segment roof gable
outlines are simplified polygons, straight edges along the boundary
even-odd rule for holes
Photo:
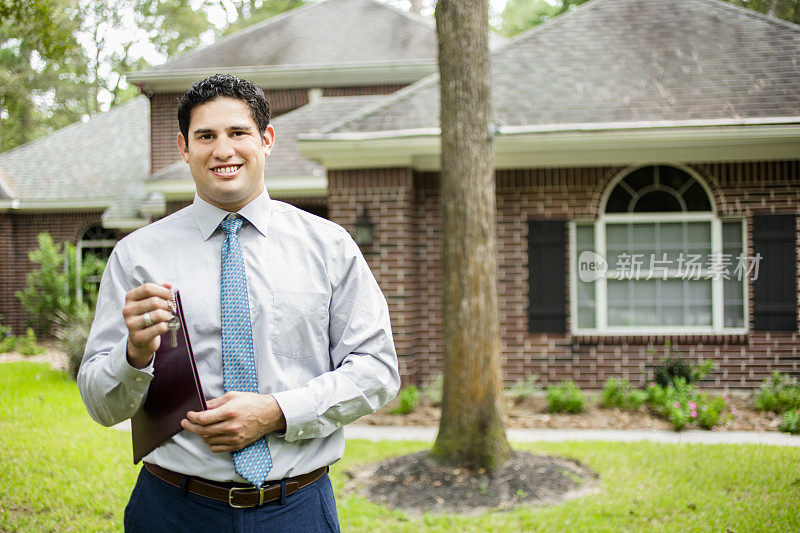
[[[78,122],[4,153],[0,154],[0,172],[11,189],[14,199],[45,202],[107,200],[115,196],[126,183],[141,180],[149,171],[149,100],[144,96],[140,96],[107,112],[94,116],[86,122]]]
[[[523,34],[492,54],[493,105],[496,123],[509,126],[733,119],[800,116],[800,27],[716,0],[596,0]],[[396,94],[380,107],[347,123],[334,126],[328,132],[398,131],[438,128],[439,102],[438,82],[432,77]]]
[[[436,39],[435,28],[427,19],[400,11],[372,0],[327,0],[309,4],[252,26],[218,41],[210,46],[189,52],[151,70],[152,73],[190,69],[226,69],[234,67],[264,66],[353,64],[358,63],[399,63],[424,59],[433,60],[436,56]]]

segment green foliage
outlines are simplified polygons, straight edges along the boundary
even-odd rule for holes
[[[681,379],[688,383],[695,383],[701,381],[713,370],[713,361],[709,360],[705,361],[701,361],[699,365],[694,365],[681,358],[672,355],[671,344],[668,342],[665,347],[670,355],[659,365],[654,367],[654,379],[657,384],[663,387],[676,383],[677,379]]]
[[[524,400],[532,395],[541,388],[537,385],[538,375],[535,374],[531,374],[523,380],[516,381],[508,388],[505,391],[506,396],[518,402]]]
[[[558,386],[553,386],[547,387],[547,395],[548,411],[552,413],[569,413],[573,414],[583,412],[585,404],[585,395],[575,383],[571,380],[562,381]]]
[[[4,353],[8,353],[12,352],[16,350],[17,338],[13,335],[10,327],[7,327],[0,324],[0,354]]]
[[[17,340],[17,351],[21,354],[27,356],[37,355],[44,352],[45,350],[37,345],[37,338],[32,328],[27,328],[25,336],[19,336]]]
[[[443,375],[440,373],[435,376],[435,378],[421,387],[421,394],[429,400],[435,406],[441,405],[443,396]]]
[[[786,412],[782,417],[782,421],[779,427],[780,431],[796,435],[800,435],[800,407],[799,409]]]
[[[643,391],[632,389],[628,380],[617,380],[610,378],[605,383],[600,399],[600,406],[606,408],[616,408],[632,410],[638,409],[644,402],[647,398],[647,393]]]
[[[407,414],[413,412],[419,401],[419,391],[417,387],[413,385],[405,388],[398,394],[399,404],[397,407],[390,411],[391,414]]]
[[[508,0],[501,16],[500,33],[507,37],[512,37],[539,24],[549,21],[550,19],[583,3],[588,0],[566,0],[552,3],[546,0]]]
[[[800,3],[796,0],[725,0],[735,5],[757,11],[761,13],[768,14],[792,22],[796,24],[800,24]]]
[[[647,402],[651,409],[656,413],[671,422],[675,430],[680,430],[692,425],[696,425],[704,429],[713,429],[732,420],[735,413],[726,395],[718,396],[708,394],[699,390],[692,384],[687,382],[681,377],[677,377],[675,381],[664,387],[655,383],[651,384],[647,392]]]
[[[94,316],[87,306],[82,306],[71,316],[57,310],[54,334],[62,351],[66,354],[68,362],[68,373],[72,379],[76,379]]]
[[[252,25],[301,6],[305,4],[306,0],[263,0],[259,5],[252,1],[241,1],[234,4],[236,12],[236,21],[231,24],[224,30],[223,35],[227,35],[234,33]]]
[[[27,275],[25,288],[21,291],[17,291],[16,295],[26,310],[31,314],[34,325],[44,332],[48,333],[58,313],[71,316],[79,312],[79,308],[85,304],[77,300],[77,283],[81,283],[84,301],[93,306],[96,299],[96,287],[87,281],[89,277],[103,272],[105,264],[91,254],[84,260],[79,277],[78,272],[75,246],[69,243],[63,245],[54,243],[50,234],[42,233],[37,236],[38,248],[29,252],[29,259],[40,267]]]
[[[770,376],[763,381],[755,398],[755,405],[756,409],[764,411],[772,411],[776,413],[781,413],[793,410],[800,409],[800,385],[795,378],[777,371],[773,371]]]

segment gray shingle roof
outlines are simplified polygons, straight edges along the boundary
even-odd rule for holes
[[[155,73],[188,69],[206,69],[254,66],[324,65],[364,63],[403,62],[424,59],[435,60],[437,52],[435,28],[431,22],[421,17],[405,13],[372,0],[327,0],[304,6],[252,26],[218,41],[210,46],[187,53],[148,71]]]
[[[511,126],[622,122],[670,121],[800,116],[800,27],[716,0],[596,0],[527,32],[492,54],[493,103],[496,123]],[[329,128],[326,132],[354,132],[438,128],[439,102],[438,80],[433,76],[401,91],[379,108],[352,121]]]
[[[269,177],[321,176],[325,174],[325,168],[303,157],[297,149],[297,136],[302,133],[315,133],[317,129],[347,116],[366,106],[382,101],[388,97],[377,95],[338,97],[323,98],[271,120],[276,132],[276,142],[265,168],[265,174]],[[191,174],[188,166],[182,159],[161,170],[152,176],[151,180],[191,180]]]
[[[91,118],[85,123],[79,122],[4,153],[0,154],[0,173],[11,187],[15,198],[31,201],[100,200],[113,198],[129,182],[140,180],[149,173],[150,153],[150,105],[146,96],[139,96],[131,101]]]

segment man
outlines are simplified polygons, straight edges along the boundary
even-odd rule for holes
[[[180,290],[190,338],[209,410],[187,413],[182,431],[148,455],[125,512],[126,531],[338,531],[338,519],[326,467],[342,457],[344,449],[342,426],[382,406],[395,395],[400,385],[386,302],[357,246],[342,227],[270,198],[264,186],[264,165],[276,139],[263,91],[251,83],[229,75],[216,75],[193,85],[180,101],[178,146],[196,184],[194,204],[123,238],[114,249],[101,282],[96,313],[78,378],[80,392],[91,416],[106,427],[130,418],[141,407],[153,375],[153,358],[170,318],[170,289]]]

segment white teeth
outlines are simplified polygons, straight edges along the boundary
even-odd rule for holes
[[[239,166],[232,166],[228,167],[218,167],[214,169],[215,172],[221,174],[230,174],[236,172],[237,169],[238,171]]]

